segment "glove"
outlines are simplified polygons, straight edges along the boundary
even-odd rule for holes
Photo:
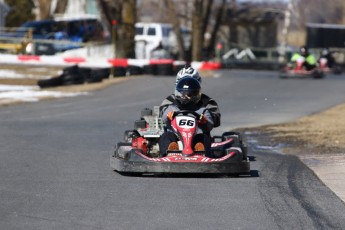
[[[172,120],[174,115],[174,111],[170,111],[169,113],[168,111],[167,118],[171,121]]]
[[[206,117],[202,114],[201,114],[199,118],[199,124],[202,125],[207,123],[208,121]]]

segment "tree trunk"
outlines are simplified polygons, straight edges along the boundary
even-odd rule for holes
[[[179,18],[177,17],[175,5],[172,1],[173,0],[165,0],[165,4],[168,10],[169,16],[169,21],[171,21],[172,22],[174,31],[176,36],[178,49],[178,58],[181,60],[186,60],[186,54],[185,56],[186,51],[184,45],[183,37],[181,32]]]
[[[36,0],[38,1],[39,13],[39,20],[42,20],[51,18],[50,9],[51,11],[51,0]]]
[[[121,18],[122,22],[119,24],[118,33],[118,39],[116,39],[116,51],[119,57],[134,58],[135,56],[135,43],[134,39],[135,35],[136,11],[136,0],[125,0],[122,2],[121,13]]]
[[[194,8],[195,6],[194,12],[192,18],[192,60],[195,61],[201,61],[202,59],[203,39],[204,34],[202,32],[202,20],[203,4],[202,0],[194,0]]]
[[[58,0],[57,3],[56,7],[54,11],[54,14],[64,14],[67,8],[67,7],[69,0]]]
[[[215,24],[211,33],[211,36],[209,44],[207,48],[207,56],[210,57],[214,55],[215,44],[216,42],[217,36],[222,20],[225,6],[226,0],[222,0],[222,4],[219,6],[217,11],[216,12],[216,17]]]
[[[234,22],[235,12],[237,11],[237,7],[236,0],[232,0],[229,8],[227,14],[229,15],[233,15],[230,20],[229,23],[229,35],[228,42],[230,46],[231,47],[232,47],[238,44],[238,29],[237,24],[238,23]]]
[[[99,9],[101,14],[101,18],[105,20],[113,38],[113,43],[115,46],[114,56],[120,58],[133,58],[135,55],[135,43],[134,38],[135,34],[136,12],[136,0],[97,0],[97,5]]]

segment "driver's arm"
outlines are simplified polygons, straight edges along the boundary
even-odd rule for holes
[[[213,118],[211,114],[207,108],[205,111],[205,108],[202,108],[196,111],[196,112],[200,114],[204,114],[203,115],[207,120],[207,122],[203,124],[199,125],[199,126],[202,130],[204,132],[210,132],[214,127],[214,122]]]
[[[170,105],[165,107],[161,110],[160,115],[164,123],[167,123],[168,121],[167,114],[172,111],[178,111],[180,110],[176,107],[178,106],[172,105]]]

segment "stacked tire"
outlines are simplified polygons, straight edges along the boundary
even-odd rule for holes
[[[78,65],[74,65],[74,66],[67,67],[63,69],[62,78],[62,85],[71,85],[80,84],[84,84],[85,81],[84,76],[81,72],[79,67]]]
[[[62,74],[58,76],[48,79],[39,80],[37,84],[41,88],[56,87],[58,86],[75,85],[87,83],[93,83],[100,82],[104,79],[109,78],[111,72],[110,68],[92,68],[80,67],[76,65],[64,68]]]

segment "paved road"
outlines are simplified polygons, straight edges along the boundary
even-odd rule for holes
[[[0,108],[0,229],[269,229],[342,229],[345,224],[345,205],[338,197],[316,178],[315,174],[295,157],[282,155],[251,142],[249,152],[252,163],[252,175],[237,178],[217,177],[124,177],[110,170],[109,157],[116,142],[121,139],[124,130],[133,127],[133,121],[139,118],[140,109],[159,104],[163,97],[172,92],[174,79],[170,77],[140,77],[85,96]],[[203,82],[205,92],[218,101],[222,112],[223,126],[214,133],[232,128],[288,121],[344,102],[345,96],[345,76],[337,76],[321,80],[306,79],[290,80],[278,79],[275,72],[227,71],[220,71],[217,78],[206,78]]]

